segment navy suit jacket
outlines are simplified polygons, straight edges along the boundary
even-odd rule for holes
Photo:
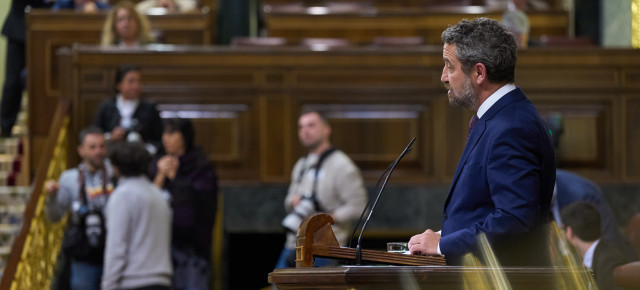
[[[587,201],[597,208],[601,218],[601,241],[614,247],[627,256],[634,260],[638,260],[638,255],[620,231],[619,227],[608,203],[604,197],[600,188],[592,182],[576,174],[563,170],[558,169],[556,172],[556,197],[554,201],[558,207],[559,212],[565,207],[577,201]]]
[[[484,232],[502,266],[548,265],[547,230],[542,228],[549,222],[549,211],[555,179],[555,163],[554,150],[550,136],[544,122],[533,105],[518,87],[498,100],[478,121],[470,135],[458,165],[445,203],[440,248],[450,264],[457,264],[464,254],[478,251],[477,235]]]

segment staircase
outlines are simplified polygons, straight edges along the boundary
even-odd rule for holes
[[[2,276],[7,260],[12,248],[13,241],[20,232],[22,224],[26,204],[29,200],[32,190],[31,186],[29,185],[30,179],[28,167],[29,161],[25,153],[28,138],[26,116],[27,100],[26,93],[23,97],[23,102],[21,111],[18,117],[17,124],[13,127],[12,137],[8,138],[0,138],[0,279]]]

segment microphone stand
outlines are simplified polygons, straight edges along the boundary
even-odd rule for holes
[[[348,248],[351,248],[351,244],[354,236],[356,232],[363,220],[363,218],[368,209],[370,208],[372,199],[368,199],[367,203],[360,216],[357,223],[354,228],[352,234],[351,234],[349,239]],[[383,172],[379,179],[378,180],[374,188],[373,193],[378,192],[379,185],[383,178],[386,174],[391,168],[392,164],[390,164]]]
[[[386,177],[384,182],[381,187],[365,221],[362,227],[357,241],[356,250],[356,265],[360,265],[362,256],[361,249],[360,244],[361,246],[361,238],[363,233],[378,202],[380,198],[382,193],[385,188],[390,177],[396,166],[399,162],[411,149],[412,144],[415,142],[416,138],[414,137],[407,146],[398,158],[398,159],[393,162],[390,167],[389,172]]]

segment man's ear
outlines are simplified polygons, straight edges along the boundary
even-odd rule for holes
[[[569,226],[567,226],[565,231],[566,233],[567,238],[570,240],[572,240],[575,236],[571,227]]]
[[[476,84],[476,85],[480,85],[487,80],[486,69],[485,65],[481,63],[476,63],[473,67],[471,72],[474,77]]]
[[[332,129],[330,125],[326,125],[326,132],[327,138],[331,135]]]

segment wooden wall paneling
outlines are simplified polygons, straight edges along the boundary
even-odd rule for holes
[[[102,87],[102,78],[111,77],[118,64],[133,61],[143,68],[144,97],[163,105],[195,105],[212,114],[230,113],[229,118],[213,117],[195,121],[208,138],[213,130],[223,140],[199,140],[217,163],[223,182],[287,182],[293,162],[306,153],[297,139],[296,123],[299,112],[308,107],[320,107],[330,113],[334,128],[334,143],[352,155],[369,181],[374,181],[404,147],[412,134],[419,137],[413,151],[401,164],[393,180],[402,183],[448,183],[453,174],[466,140],[466,127],[472,113],[466,109],[449,107],[446,93],[439,80],[442,67],[441,48],[388,49],[356,48],[322,52],[293,48],[251,50],[222,47],[178,47],[174,49],[117,51],[78,46],[74,50],[74,74],[78,80],[85,78],[86,84],[74,83],[77,92],[82,93],[82,98],[110,94],[110,80]],[[517,73],[516,85],[520,86],[542,113],[559,112],[563,115],[568,131],[560,159],[562,164],[598,182],[612,182],[632,180],[638,176],[631,151],[636,147],[632,127],[624,127],[635,118],[625,106],[634,109],[638,89],[633,82],[640,55],[635,50],[571,49],[533,49],[519,52],[520,62]],[[84,114],[74,120],[89,120]]]
[[[411,8],[386,10],[382,9],[364,10],[353,13],[335,13],[317,15],[309,13],[304,6],[297,10],[293,10],[289,7],[281,11],[275,6],[264,14],[270,36],[287,38],[290,43],[297,43],[303,38],[315,37],[324,38],[345,38],[356,44],[372,43],[374,36],[422,36],[428,44],[440,44],[443,30],[465,18],[486,17],[501,20],[503,11],[499,9],[477,8],[475,12],[463,7]],[[569,18],[568,13],[564,11],[552,10],[548,11],[528,11],[531,27],[530,38],[536,39],[543,35],[568,36]]]
[[[468,5],[468,3],[472,3],[474,5],[491,5],[493,1],[483,0],[462,1],[440,0],[363,0],[359,1],[349,0],[336,0],[331,3],[344,3],[349,4],[358,3],[362,3],[362,5],[372,5],[376,7],[383,8],[393,7],[396,8],[420,8],[427,7],[431,5],[448,5],[452,6],[459,5]],[[303,4],[308,5],[321,3],[324,1],[312,0],[266,0],[261,3],[267,5],[281,5],[285,4],[292,5],[301,5]],[[563,3],[561,0],[545,0],[541,1],[548,4],[550,8],[561,8]]]
[[[211,160],[216,164],[220,180],[259,180],[260,176],[258,167],[259,151],[258,115],[259,111],[259,105],[257,99],[251,96],[227,96],[229,100],[222,102],[212,102],[207,104],[185,103],[180,98],[160,97],[155,98],[163,118],[178,117],[192,119],[196,136],[194,143],[202,148]]]
[[[623,106],[623,118],[622,122],[624,125],[625,142],[623,156],[625,175],[627,181],[637,182],[640,181],[640,124],[640,113],[640,94],[630,94],[625,96],[625,102]]]
[[[577,67],[559,68],[552,70],[540,67],[534,68],[530,66],[517,66],[516,71],[516,84],[523,88],[534,88],[537,90],[556,90],[560,89],[569,90],[610,90],[619,87],[620,81],[620,75],[618,70],[614,68],[604,68],[592,69],[594,68],[585,69],[585,67]]]
[[[296,126],[296,121],[292,120],[291,104],[289,95],[275,95],[267,94],[260,96],[259,128],[260,138],[260,161],[259,159],[260,169],[261,181],[270,182],[286,182],[289,180],[290,172],[294,164],[298,157],[292,155],[292,145],[296,143],[288,142],[295,136],[297,136]]]
[[[376,180],[384,169],[395,160],[413,137],[417,138],[411,153],[404,157],[394,174],[402,182],[423,182],[427,180],[434,180],[432,139],[435,134],[431,128],[432,122],[431,109],[429,103],[426,99],[418,100],[414,98],[406,99],[392,95],[388,95],[386,101],[362,103],[368,98],[352,97],[348,95],[334,95],[332,96],[317,96],[313,97],[303,96],[296,97],[299,111],[317,110],[323,113],[329,120],[332,130],[332,144],[346,153],[360,168],[364,177],[370,180]],[[298,157],[307,154],[303,150],[299,150]],[[336,99],[341,99],[340,103],[336,105]]]
[[[296,88],[305,89],[320,89],[329,88],[352,89],[383,89],[387,90],[398,89],[402,90],[417,89],[426,89],[441,88],[440,73],[431,69],[411,68],[398,69],[382,67],[370,68],[351,67],[350,66],[336,68],[317,68],[309,69],[303,68],[295,70],[294,76],[294,80]]]
[[[145,87],[149,88],[153,87],[159,90],[173,90],[178,94],[184,90],[192,91],[199,90],[221,88],[242,88],[255,87],[258,80],[257,72],[250,69],[223,68],[190,67],[179,64],[174,64],[166,66],[150,66],[145,63],[140,63],[143,67],[142,76]]]
[[[580,172],[588,176],[602,180],[610,180],[615,176],[619,176],[620,172],[619,151],[620,145],[617,137],[621,130],[616,120],[617,104],[615,95],[600,94],[594,93],[560,95],[556,94],[541,94],[531,93],[530,97],[544,118],[553,115],[561,115],[563,126],[563,131],[560,137],[559,146],[556,150],[556,160],[559,168]]]

